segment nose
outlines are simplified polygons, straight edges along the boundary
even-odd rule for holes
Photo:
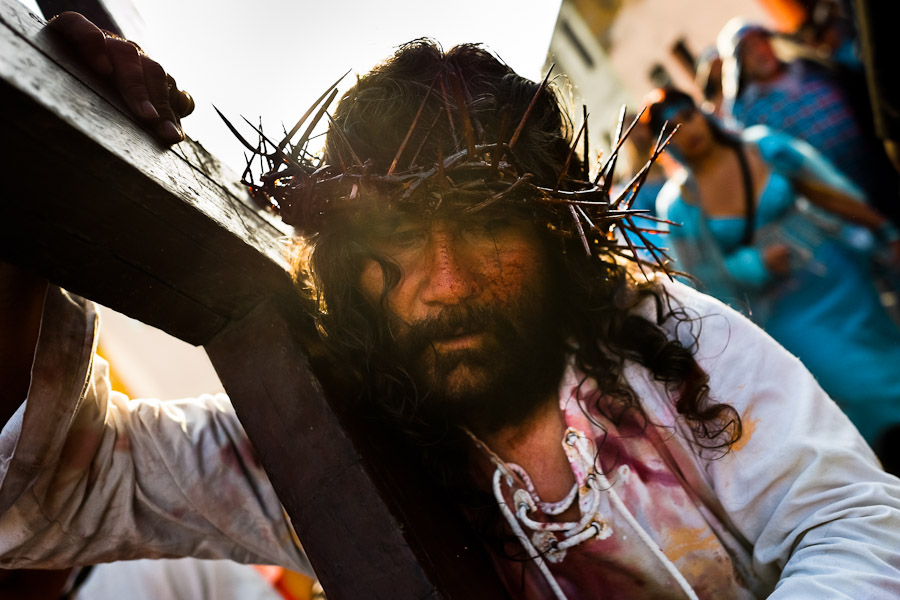
[[[450,232],[433,232],[427,259],[427,273],[421,295],[422,300],[427,304],[454,305],[476,296],[481,290],[480,278],[467,254],[460,246],[460,241]]]

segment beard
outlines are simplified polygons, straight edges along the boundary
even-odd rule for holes
[[[413,323],[399,323],[392,349],[415,386],[417,420],[454,425],[465,425],[484,432],[493,432],[503,427],[522,423],[543,403],[555,395],[565,364],[566,345],[562,326],[552,305],[548,286],[542,286],[542,290],[521,294],[518,301],[502,308],[472,302],[448,307],[434,317]],[[460,345],[454,340],[466,340]]]

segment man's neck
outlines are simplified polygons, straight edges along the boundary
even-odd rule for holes
[[[562,443],[567,425],[560,407],[558,395],[554,392],[529,418],[519,424],[491,432],[479,431],[477,427],[472,428],[474,433],[495,453],[505,462],[514,463],[522,467],[530,476],[541,499],[548,501],[557,501],[565,497],[575,482],[575,478],[562,447]]]

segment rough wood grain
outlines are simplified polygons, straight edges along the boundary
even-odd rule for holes
[[[233,323],[206,347],[229,394],[255,399],[252,406],[236,406],[239,416],[251,439],[268,441],[257,449],[283,503],[297,508],[291,515],[300,539],[310,546],[309,556],[330,598],[437,598],[435,587],[421,568],[409,568],[418,562],[406,541],[396,534],[402,527],[370,494],[362,493],[371,483],[359,455],[324,398],[306,363],[299,360],[303,353],[291,331],[295,326],[272,303],[265,303],[242,320]]]

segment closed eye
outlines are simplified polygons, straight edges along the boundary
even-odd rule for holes
[[[416,248],[424,244],[427,234],[423,229],[415,228],[397,230],[383,235],[373,236],[370,240],[371,245],[378,250],[386,252],[393,252]]]

